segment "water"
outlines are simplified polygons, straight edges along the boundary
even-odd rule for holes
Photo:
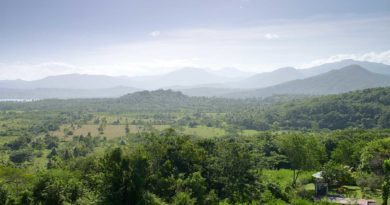
[[[37,101],[37,99],[0,99],[0,102],[28,102]]]

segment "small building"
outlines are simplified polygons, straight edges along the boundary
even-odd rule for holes
[[[313,179],[314,177],[315,191],[315,197],[322,197],[327,195],[328,193],[328,184],[325,182],[323,177],[322,176],[322,171],[321,171],[312,175]]]
[[[321,171],[311,175],[314,179],[315,187],[315,197],[319,200],[323,197],[327,196],[327,200],[332,203],[348,205],[376,205],[376,201],[375,200],[365,199],[360,199],[346,198],[340,195],[328,195],[328,184],[327,184],[322,176],[322,172]]]

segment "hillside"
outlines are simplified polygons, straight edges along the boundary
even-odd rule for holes
[[[176,89],[178,90],[184,94],[190,96],[196,96],[213,97],[217,97],[225,95],[229,93],[236,92],[243,90],[243,89],[224,88],[212,87],[208,87],[207,86],[203,87],[186,88]]]
[[[226,82],[229,79],[209,72],[203,69],[197,68],[183,68],[160,76],[155,77],[152,82],[150,82],[151,86],[155,89],[168,87],[173,86],[192,86],[205,84]]]
[[[280,129],[329,129],[333,130],[338,129],[344,129],[349,127],[362,128],[390,128],[390,87],[385,88],[375,88],[362,90],[341,94],[302,99],[296,99],[281,103],[277,103],[265,109],[261,107],[251,107],[245,108],[237,112],[233,112],[225,117],[228,122],[247,129],[266,130],[276,126]]]
[[[271,72],[267,72],[258,74],[256,74],[250,77],[240,81],[228,84],[230,87],[247,88],[259,88],[271,86],[289,81],[299,79],[304,77],[300,70],[297,69],[292,67],[284,67],[286,68],[281,68]]]
[[[111,112],[144,111],[148,112],[157,111],[167,112],[174,111],[180,111],[184,110],[191,111],[224,112],[238,109],[242,106],[253,105],[259,105],[260,101],[254,100],[241,100],[218,98],[196,97],[190,97],[179,92],[170,90],[156,90],[154,91],[142,91],[128,94],[118,98],[101,98],[79,99],[47,99],[24,103],[12,102],[0,102],[0,110],[16,109],[33,110],[68,111],[86,111]]]
[[[390,75],[390,65],[382,64],[383,63],[378,63],[363,61],[359,61],[348,59],[347,60],[343,60],[338,62],[331,63],[327,63],[322,65],[316,66],[306,69],[301,69],[301,71],[304,75],[308,77],[317,75],[322,74],[328,72],[332,70],[336,70],[350,65],[358,65],[366,69],[371,72],[380,74],[389,75]]]
[[[338,62],[330,63],[326,63],[322,65],[312,67],[304,69],[298,69],[291,67],[280,68],[274,71],[270,72],[259,73],[245,79],[231,83],[226,84],[227,87],[236,88],[248,88],[246,89],[262,88],[272,86],[290,81],[295,80],[311,77],[326,73],[333,70],[337,70],[351,65],[358,65],[373,73],[381,74],[386,75],[390,75],[390,65],[383,64],[363,61],[347,60],[343,60]]]
[[[251,97],[265,97],[277,94],[294,94],[317,95],[321,95],[342,93],[350,91],[369,88],[390,86],[390,76],[372,73],[358,65],[351,65],[338,70],[333,70],[321,75],[303,79],[291,81],[274,86],[243,92],[239,92],[227,94],[226,97],[238,97],[242,98]]]

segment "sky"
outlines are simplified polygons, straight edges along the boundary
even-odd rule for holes
[[[250,72],[264,72],[287,66],[303,68],[344,59],[355,59],[390,64],[390,0],[384,0],[262,0],[110,0],[0,0],[0,79],[17,79],[32,80],[42,78],[46,76],[72,73],[99,74],[118,76],[132,76],[161,74],[185,67],[195,67],[216,70],[228,67]]]

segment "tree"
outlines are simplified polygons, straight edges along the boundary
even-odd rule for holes
[[[365,146],[361,155],[361,163],[360,167],[363,171],[372,172],[378,175],[382,176],[384,175],[383,164],[386,159],[390,158],[390,138],[383,138],[385,139],[381,139],[373,141],[369,143]]]
[[[341,140],[337,142],[337,147],[332,151],[331,156],[336,162],[347,165],[353,167],[358,167],[362,150],[362,149],[366,144],[366,142],[362,141]]]
[[[300,174],[303,170],[308,170],[313,169],[319,167],[321,161],[324,157],[326,155],[324,146],[318,142],[318,139],[310,136],[305,136],[297,134],[289,134],[291,135],[286,135],[281,138],[279,147],[280,147],[282,153],[286,155],[293,171],[292,186],[296,188],[296,183],[298,178]]]
[[[31,161],[33,157],[32,150],[30,150],[24,149],[26,150],[21,150],[13,151],[10,155],[10,160],[15,163],[19,163],[19,164],[27,161]]]
[[[63,204],[73,204],[85,194],[84,188],[82,182],[81,184],[80,178],[73,173],[68,171],[60,170],[52,170],[41,174],[36,182],[33,187],[32,196],[34,204],[54,204],[58,205]]]
[[[356,172],[354,177],[355,177],[356,184],[361,188],[362,192],[362,194],[365,194],[366,188],[367,188],[372,191],[374,191],[381,188],[383,178],[373,173],[369,173],[360,171],[358,172]]]
[[[390,192],[390,159],[386,159],[383,164],[383,168],[385,175],[384,181],[382,187],[382,197],[383,201],[382,205],[386,205],[388,204],[388,200]]]
[[[378,121],[378,124],[383,128],[390,128],[390,110],[388,110],[382,114],[381,115],[381,116]]]
[[[9,147],[12,150],[18,150],[23,148],[27,148],[28,145],[31,141],[31,137],[26,136],[22,136],[10,142],[5,144],[5,146]]]
[[[172,205],[192,205],[196,204],[196,200],[193,198],[192,198],[190,193],[184,192],[178,192],[173,198],[173,200]]]
[[[245,145],[245,143],[238,142],[232,139],[224,140],[217,143],[216,148],[207,158],[205,167],[206,171],[203,176],[206,176],[206,180],[209,184],[210,188],[215,190],[220,198],[229,198],[232,202],[237,203],[255,200],[259,200],[261,193],[261,186],[259,186],[258,175],[261,174],[254,171],[262,168],[258,166],[257,168],[254,157],[251,152],[251,146]]]
[[[191,174],[186,178],[184,180],[180,179],[177,182],[177,192],[186,191],[191,193],[191,197],[192,196],[197,199],[197,204],[206,204],[205,202],[205,198],[207,189],[207,185],[205,181],[205,178],[202,177],[200,172],[195,172]]]
[[[7,167],[0,167],[0,187],[4,186],[8,192],[9,196],[11,191],[14,195],[19,196],[30,184],[33,179],[33,176],[27,173],[22,169]],[[4,182],[4,184],[1,183]]]
[[[128,119],[126,119],[125,132],[127,136],[130,132],[129,123],[128,124]]]
[[[322,174],[321,174],[324,179],[329,185],[330,186],[339,187],[343,185],[346,185],[353,182],[353,178],[349,170],[344,166],[335,162],[331,161],[330,161],[324,165],[322,170]]]
[[[116,148],[103,158],[102,161],[103,183],[101,187],[104,202],[108,204],[138,204],[144,201],[148,181],[149,169],[148,171],[149,164],[146,155],[141,150],[131,153],[120,148]]]
[[[46,146],[47,149],[51,149],[55,147],[58,147],[59,139],[56,137],[48,135],[45,135],[44,139]]]
[[[8,193],[7,191],[1,183],[0,186],[0,204],[6,204],[8,197]]]
[[[98,128],[99,135],[100,134],[104,134],[104,129],[103,124],[100,124]]]

